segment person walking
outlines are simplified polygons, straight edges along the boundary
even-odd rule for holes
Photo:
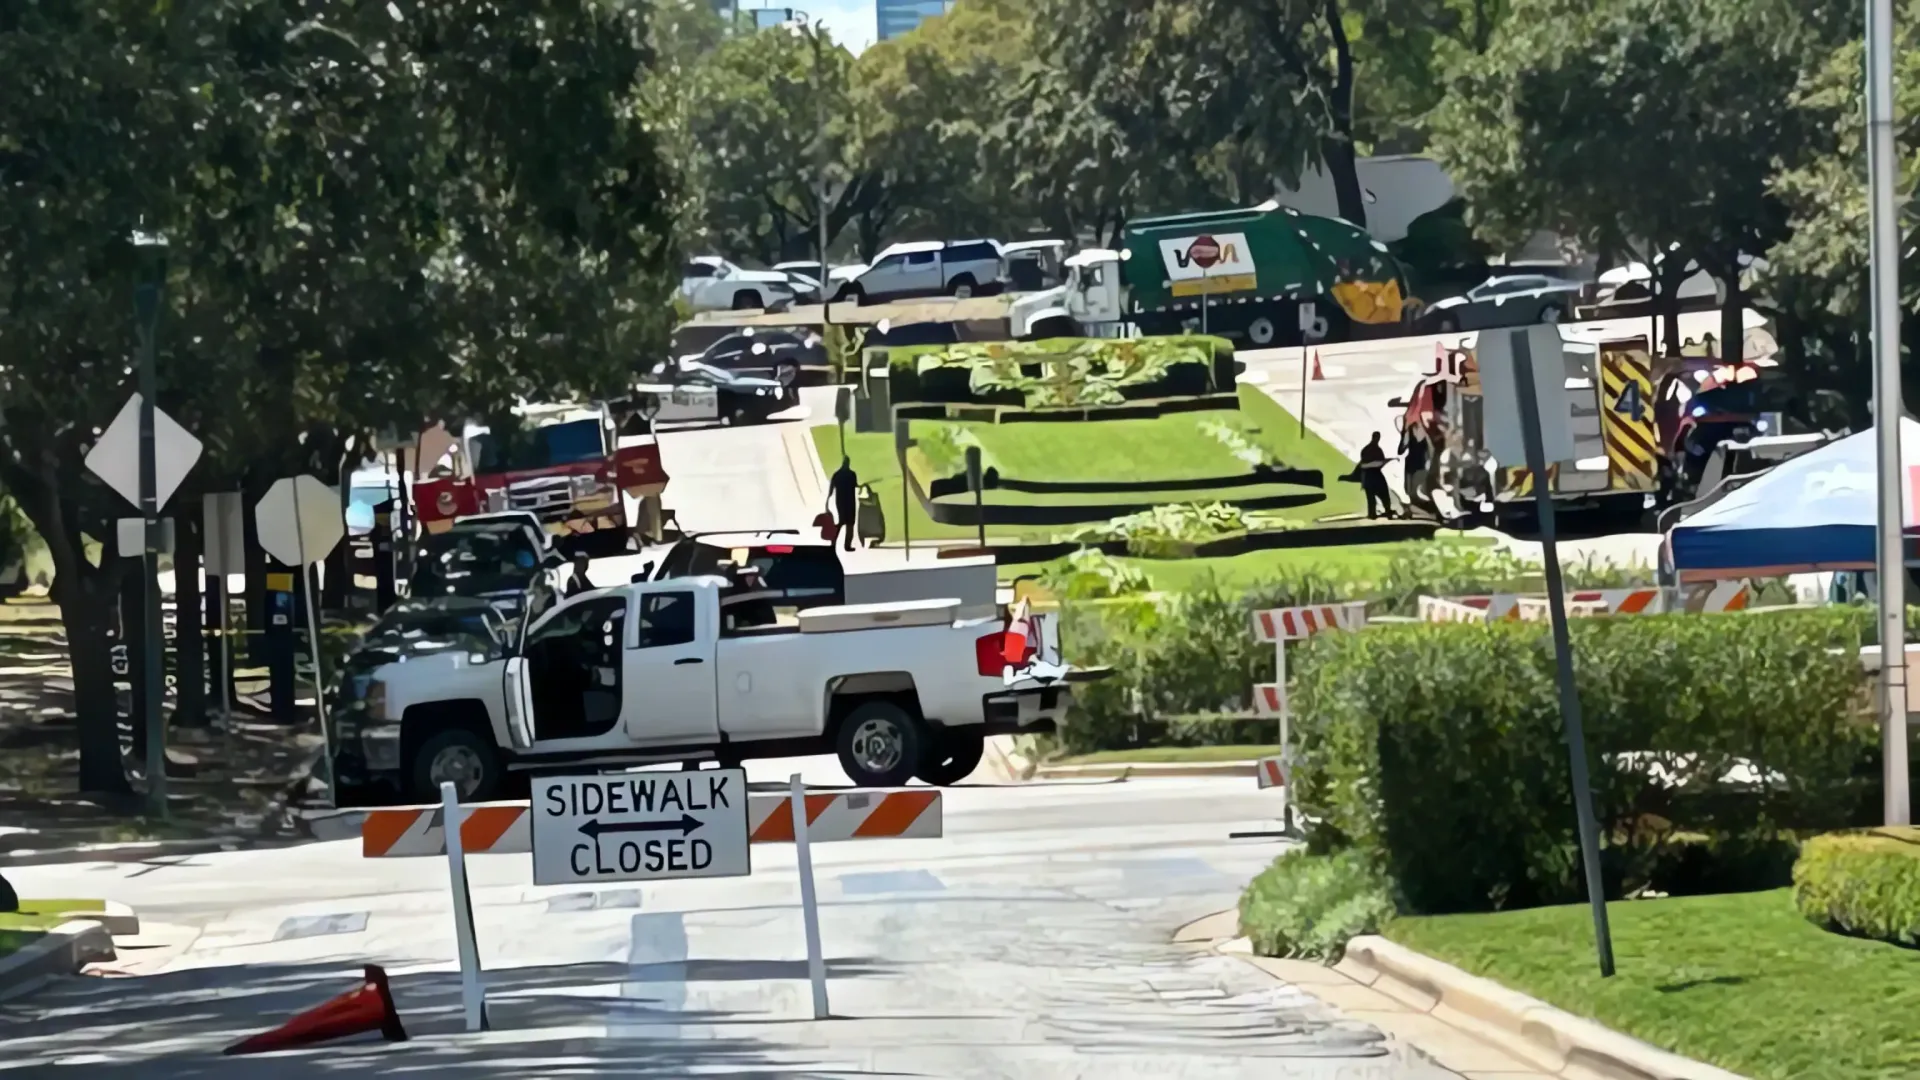
[[[1393,519],[1391,492],[1384,475],[1384,467],[1389,459],[1380,444],[1381,432],[1374,431],[1367,445],[1360,452],[1358,462],[1360,480],[1367,504],[1367,515],[1370,520],[1382,517]]]
[[[859,480],[847,457],[843,456],[842,463],[829,479],[829,488],[836,515],[838,529],[845,541],[845,551],[855,551]]]
[[[1430,464],[1430,447],[1425,432],[1417,426],[1406,428],[1402,433],[1399,452],[1402,456],[1404,468],[1403,488],[1410,513],[1412,507],[1417,505],[1425,507],[1428,502],[1427,487]]]

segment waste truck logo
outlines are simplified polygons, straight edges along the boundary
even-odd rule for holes
[[[1257,288],[1256,271],[1245,232],[1228,233],[1166,238],[1158,240],[1172,295],[1179,297],[1247,291]]]

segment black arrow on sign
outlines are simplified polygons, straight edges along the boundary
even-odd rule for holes
[[[630,832],[661,832],[678,830],[687,835],[701,827],[703,822],[687,813],[677,820],[667,819],[651,821],[600,823],[597,818],[590,819],[579,826],[579,831],[595,839],[604,834]]]

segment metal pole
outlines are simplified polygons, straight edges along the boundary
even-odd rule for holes
[[[790,776],[789,800],[794,833],[797,868],[801,892],[808,971],[815,1020],[828,1019],[830,1012],[827,994],[826,976],[818,915],[817,895],[811,859],[808,830],[809,822],[805,804],[806,794],[801,774],[795,773]]]
[[[1202,336],[1207,336],[1209,332],[1208,323],[1210,268],[1202,265],[1202,294],[1200,332]]]
[[[821,39],[818,25],[813,23],[810,27],[814,65],[816,109],[816,156],[817,238],[823,343],[828,336],[826,331],[833,325],[830,314],[831,292],[828,259],[828,163],[826,129],[827,119]],[[844,453],[844,425],[842,425],[843,457]]]
[[[157,384],[155,336],[163,283],[154,280],[140,282],[135,295],[139,350],[140,421],[139,430],[139,480],[143,535],[142,569],[144,602],[143,680],[146,747],[145,764],[149,813],[159,819],[168,816],[162,666],[163,623],[157,559],[160,544],[155,451],[155,423]]]
[[[1282,798],[1283,806],[1282,827],[1284,834],[1294,835],[1294,810],[1291,797],[1290,708],[1290,697],[1287,683],[1286,658],[1286,641],[1284,637],[1275,637],[1276,680],[1280,707],[1279,726],[1279,755],[1282,762],[1289,770],[1289,782],[1282,784]]]
[[[1299,432],[1299,437],[1304,440],[1305,432],[1305,419],[1307,408],[1308,383],[1310,374],[1307,345],[1303,344],[1301,357],[1302,361],[1301,404],[1298,420]]]
[[[300,559],[299,573],[306,598],[306,610],[314,675],[313,683],[317,714],[323,739],[323,756],[322,765],[326,779],[329,805],[338,806],[332,737],[324,694],[324,675],[321,664],[321,643],[318,629],[317,610],[319,601],[313,581],[313,568],[304,547],[304,518],[300,502],[302,485],[296,482],[292,487],[295,503],[296,542]]]
[[[1886,825],[1901,826],[1911,823],[1911,802],[1908,788],[1907,693],[1904,643],[1905,569],[1901,429],[1904,413],[1901,380],[1901,313],[1899,293],[1900,229],[1895,187],[1899,160],[1895,149],[1892,59],[1893,29],[1892,0],[1870,0],[1866,30],[1871,286],[1871,336],[1875,361],[1874,395],[1878,481],[1877,575],[1878,579],[1881,656],[1884,816]]]
[[[1524,447],[1537,509],[1563,725],[1570,755],[1572,788],[1586,884],[1591,906],[1601,977],[1614,975],[1614,962],[1599,854],[1598,839],[1580,707],[1576,690],[1562,576],[1558,558],[1554,514],[1543,445],[1537,395],[1527,331],[1513,331],[1512,336],[1513,363]]]

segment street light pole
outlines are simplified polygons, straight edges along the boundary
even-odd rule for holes
[[[162,665],[163,630],[157,559],[161,543],[158,516],[155,450],[155,421],[157,386],[156,357],[156,329],[164,285],[166,248],[163,240],[141,236],[134,241],[141,256],[140,276],[134,295],[139,352],[139,487],[143,532],[142,567],[144,606],[143,677],[147,796],[150,816],[164,819],[167,815],[165,736],[162,703],[164,684]]]
[[[1875,360],[1874,395],[1878,483],[1877,570],[1881,652],[1884,817],[1887,826],[1909,825],[1912,812],[1908,787],[1907,696],[1905,657],[1905,560],[1901,431],[1904,413],[1901,380],[1901,313],[1899,295],[1900,228],[1895,188],[1899,159],[1895,150],[1892,59],[1893,27],[1892,0],[1868,0],[1866,35],[1866,95],[1868,139],[1871,280],[1871,338]]]

